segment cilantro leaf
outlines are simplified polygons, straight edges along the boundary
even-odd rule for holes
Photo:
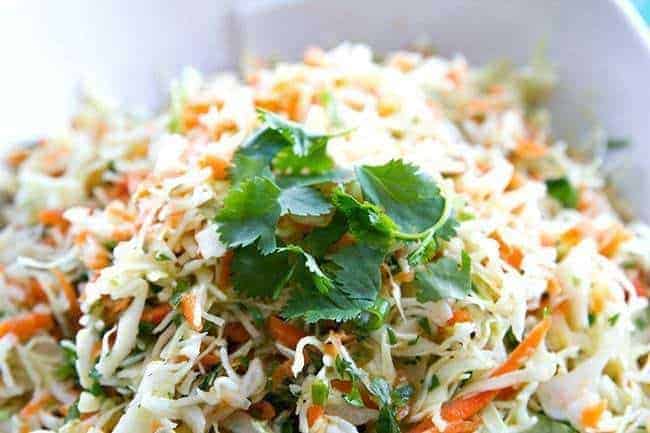
[[[294,245],[288,245],[288,246],[277,249],[278,252],[286,252],[298,254],[301,258],[301,263],[304,268],[310,275],[317,290],[322,293],[328,293],[333,286],[332,280],[326,275],[324,273],[319,266],[314,257],[305,251],[300,246]]]
[[[336,212],[327,226],[323,227],[318,227],[312,230],[301,242],[302,247],[308,252],[316,256],[324,256],[328,248],[342,237],[348,230],[347,222],[343,214],[339,212]]]
[[[332,262],[340,268],[334,272],[334,279],[337,286],[346,297],[364,309],[369,308],[374,304],[381,286],[381,279],[380,266],[384,258],[384,253],[380,251],[362,244],[355,244],[339,251],[331,257]]]
[[[336,287],[328,292],[326,295],[318,292],[315,288],[299,287],[292,292],[292,296],[282,310],[283,317],[287,319],[303,318],[308,323],[315,323],[321,320],[333,320],[337,322],[342,322],[351,320],[357,317],[363,310],[357,305],[349,299],[344,296]]]
[[[415,278],[418,288],[416,296],[419,302],[435,301],[446,298],[461,299],[465,298],[471,289],[470,269],[471,265],[471,261],[468,255],[463,251],[461,257],[460,269],[455,260],[448,257],[443,257],[435,262],[429,263],[421,270],[416,270],[415,274]]]
[[[394,238],[394,234],[397,229],[396,225],[391,218],[386,215],[380,208],[370,203],[366,202],[361,203],[348,193],[344,192],[342,188],[337,188],[332,195],[332,203],[347,217],[350,231],[356,238],[376,247],[386,249],[390,246]]]
[[[354,173],[349,170],[337,168],[327,172],[318,174],[300,175],[279,175],[276,177],[276,181],[279,186],[283,188],[287,188],[291,186],[309,186],[331,182],[334,183],[346,183],[354,178]]]
[[[361,244],[357,244],[343,249],[331,257],[335,269],[332,271],[334,284],[326,294],[316,288],[303,284],[293,292],[292,296],[283,309],[283,317],[290,319],[301,317],[308,323],[312,323],[322,320],[347,321],[358,317],[365,309],[369,308],[374,304],[380,288],[381,278],[379,267],[383,260],[383,253]]]
[[[409,233],[421,232],[435,225],[442,216],[445,204],[445,200],[436,184],[430,177],[419,171],[418,167],[400,160],[393,160],[381,166],[361,166],[356,168],[356,175],[365,198],[385,211],[402,231]]]
[[[272,128],[267,126],[261,128],[248,138],[244,144],[236,151],[240,154],[251,157],[255,157],[265,161],[268,166],[274,157],[284,148],[288,145],[286,138],[281,134]]]
[[[230,170],[230,178],[233,186],[239,185],[244,180],[252,177],[259,176],[271,179],[273,177],[267,161],[262,157],[250,155],[238,152],[235,155],[233,159],[233,165]]]
[[[282,209],[282,214],[289,214],[301,216],[317,216],[326,214],[330,212],[332,208],[331,204],[326,200],[320,192],[312,188],[305,186],[295,186],[282,190],[279,198],[279,202]]]
[[[578,192],[565,176],[561,178],[546,180],[546,183],[548,194],[556,200],[566,208],[576,208],[578,204],[579,198]]]
[[[279,116],[271,112],[260,109],[256,109],[261,120],[271,129],[277,132],[284,137],[286,141],[290,143],[293,153],[297,156],[306,156],[311,153],[313,147],[325,145],[330,137],[330,135],[322,134],[313,134],[308,132],[299,124],[286,120]]]
[[[286,175],[318,175],[332,170],[334,163],[332,159],[327,155],[326,150],[327,141],[322,141],[312,146],[309,153],[302,155],[298,155],[291,147],[286,147],[279,152],[273,162],[274,168]]]
[[[269,179],[261,177],[255,177],[244,181],[239,185],[231,189],[224,200],[223,207],[218,213],[215,219],[220,224],[218,228],[221,239],[230,247],[247,246],[258,240],[258,247],[263,254],[268,254],[276,248],[275,229],[281,213],[281,207],[278,201],[280,194],[280,189]]]
[[[274,297],[284,286],[291,276],[293,268],[289,261],[289,255],[287,251],[281,251],[266,255],[261,254],[254,246],[235,249],[232,265],[232,278],[234,287],[236,291],[251,297]]]

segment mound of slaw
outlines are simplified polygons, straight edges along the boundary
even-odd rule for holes
[[[638,432],[650,429],[650,285],[650,229],[640,222],[623,220],[611,204],[598,159],[573,156],[569,145],[553,136],[545,103],[557,80],[553,70],[541,60],[521,69],[502,63],[472,69],[462,57],[447,59],[416,52],[397,52],[378,63],[367,46],[344,44],[330,51],[308,48],[302,62],[258,66],[241,81],[229,74],[207,79],[191,69],[172,85],[169,107],[157,116],[140,118],[89,94],[65,135],[12,146],[3,156],[0,181],[0,431],[81,433],[174,432],[291,433]]]

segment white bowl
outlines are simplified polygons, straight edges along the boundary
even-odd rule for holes
[[[166,94],[164,83],[184,65],[192,65],[209,72],[237,66],[242,54],[297,59],[307,45],[332,46],[344,40],[368,43],[380,52],[400,48],[426,36],[443,55],[462,53],[474,64],[505,58],[524,64],[540,42],[544,42],[560,76],[560,86],[551,104],[556,134],[572,142],[599,121],[610,136],[630,138],[632,146],[620,152],[628,163],[619,180],[638,213],[650,221],[650,209],[645,200],[650,197],[650,166],[648,146],[650,142],[650,36],[641,19],[626,0],[604,0],[451,0],[447,1],[413,0],[391,1],[367,0],[242,1],[115,0],[111,2],[7,0],[0,3],[0,51],[4,55],[0,69],[0,140],[28,138],[49,133],[64,123],[71,110],[80,78],[92,78],[126,104],[155,108]]]

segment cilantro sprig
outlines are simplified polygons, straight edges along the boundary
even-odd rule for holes
[[[396,159],[382,165],[356,167],[352,177],[345,170],[332,170],[333,164],[326,151],[327,144],[332,135],[310,133],[300,125],[263,110],[257,110],[263,125],[235,154],[230,172],[232,186],[216,216],[220,238],[235,253],[232,268],[234,289],[244,296],[286,300],[282,313],[286,319],[302,319],[309,323],[321,320],[347,321],[357,319],[380,327],[386,314],[376,313],[381,287],[380,267],[387,255],[405,243],[410,251],[408,261],[420,271],[420,297],[450,296],[458,297],[466,291],[467,270],[464,262],[460,269],[443,259],[432,264],[428,263],[438,250],[441,240],[449,240],[455,235],[458,223],[454,217],[450,200],[443,196],[435,181],[414,165]],[[314,229],[302,239],[279,238],[278,223],[284,215],[303,217],[318,217],[327,224]],[[352,234],[352,243],[331,254],[330,250],[345,233]],[[444,288],[431,289],[442,283]]]

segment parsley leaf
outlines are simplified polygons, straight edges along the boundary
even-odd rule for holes
[[[230,248],[249,245],[259,239],[258,247],[263,254],[268,254],[276,248],[275,229],[281,213],[281,207],[278,201],[281,191],[269,178],[255,177],[244,181],[238,186],[231,189],[224,200],[223,207],[218,213],[215,219],[220,224],[218,228],[221,238]]]
[[[579,198],[578,192],[565,176],[561,178],[546,180],[546,183],[548,194],[560,203],[564,208],[576,208],[578,204]]]
[[[361,203],[348,193],[344,192],[342,188],[337,188],[332,195],[332,200],[335,206],[345,215],[348,220],[349,228],[351,232],[356,238],[381,249],[388,249],[394,238],[394,234],[397,229],[396,225],[391,218],[386,215],[380,208],[371,203],[365,202]]]
[[[374,204],[384,209],[387,215],[391,217],[401,230],[408,233],[421,232],[431,227],[442,217],[445,204],[445,200],[435,182],[413,165],[399,160],[393,160],[384,165],[378,166],[361,166],[356,168],[356,175],[362,190],[364,197]]]
[[[332,208],[331,204],[326,200],[320,192],[312,188],[305,186],[295,186],[282,190],[279,198],[279,202],[282,209],[282,214],[289,214],[301,216],[317,216],[326,214],[330,212]]]
[[[428,263],[424,268],[415,272],[415,279],[418,289],[416,296],[419,302],[435,301],[446,298],[461,299],[465,298],[471,289],[471,282],[470,273],[471,261],[468,255],[463,251],[461,257],[460,269],[455,260],[448,257],[443,257],[432,263]]]
[[[289,263],[289,255],[287,251],[278,251],[265,256],[252,246],[235,249],[232,265],[232,278],[234,289],[238,292],[251,297],[264,297],[275,298],[291,277],[295,266]]]

